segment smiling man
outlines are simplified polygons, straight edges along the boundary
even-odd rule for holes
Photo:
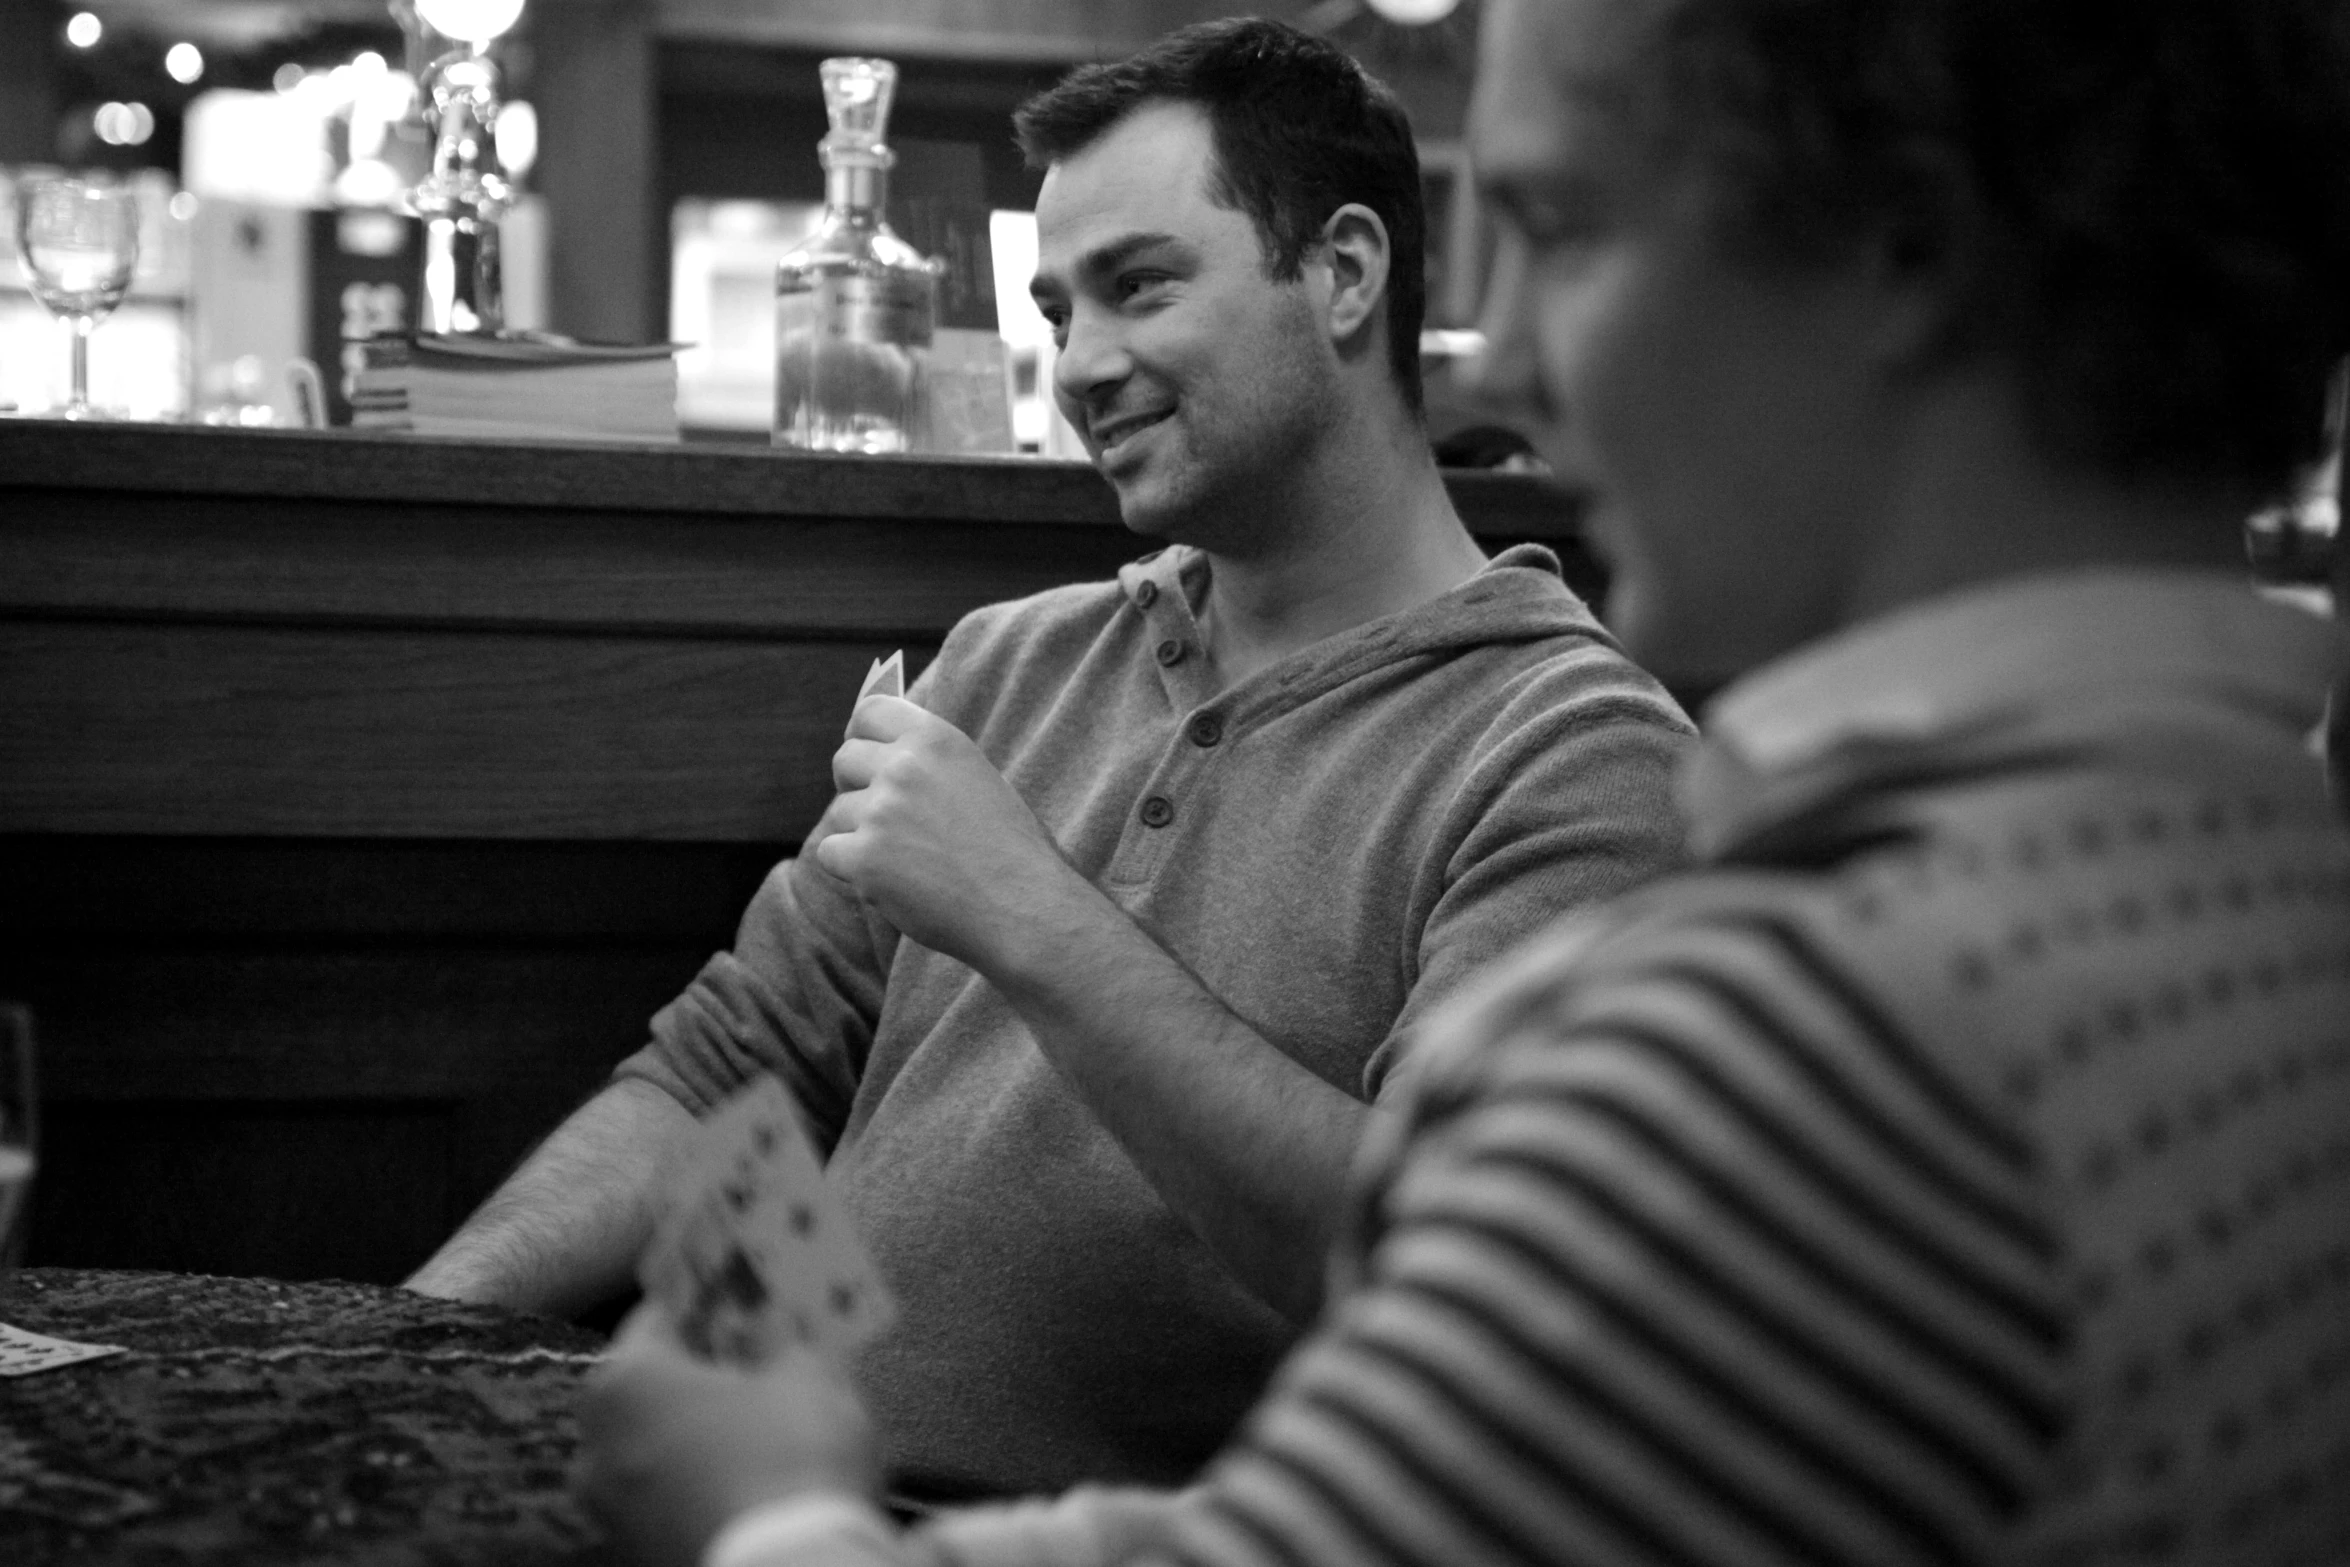
[[[980,611],[958,626],[906,698],[862,702],[834,763],[840,793],[797,859],[777,868],[724,953],[654,1023],[652,1039],[411,1282],[432,1293],[566,1312],[622,1287],[661,1183],[702,1115],[759,1072],[778,1075],[806,1115],[903,1314],[857,1368],[899,1493],[929,1498],[1053,1489],[1084,1478],[1182,1479],[1217,1447],[1319,1301],[1323,1264],[1356,1143],[1410,1072],[1413,1029],[1471,973],[1556,914],[1640,881],[1677,852],[1667,779],[1689,727],[1658,685],[1628,664],[1537,548],[1486,559],[1451,508],[1419,418],[1420,184],[1410,128],[1394,99],[1336,49],[1278,25],[1241,21],[1186,31],[1127,63],[1083,69],[1020,115],[1027,150],[1044,167],[1036,296],[1059,340],[1055,390],[1138,532],[1167,546],[1106,582]]]

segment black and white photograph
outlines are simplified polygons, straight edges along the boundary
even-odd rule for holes
[[[2350,1567],[2350,563],[2340,528],[2350,399],[2350,0],[0,0],[0,1565],[39,1567]]]

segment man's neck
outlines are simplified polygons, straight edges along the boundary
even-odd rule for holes
[[[2195,491],[2157,482],[2136,489],[2073,472],[2041,455],[2023,433],[2022,419],[1997,394],[1952,400],[1954,414],[1904,470],[1906,482],[1894,484],[1885,520],[1875,531],[1869,561],[1846,608],[1846,621],[1861,620],[1919,600],[2016,575],[2104,567],[2194,567],[2245,571],[2240,520],[2251,510],[2252,496]]]
[[[1415,427],[1406,441],[1357,441],[1339,460],[1320,463],[1290,491],[1287,514],[1255,536],[1278,542],[1261,551],[1208,549],[1210,572],[1205,600],[1196,608],[1208,656],[1220,687],[1230,687],[1308,646],[1372,620],[1419,606],[1459,586],[1485,565],[1485,556],[1461,525],[1423,435]]]

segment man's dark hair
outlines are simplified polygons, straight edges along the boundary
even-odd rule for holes
[[[2350,347],[2350,0],[1678,0],[1650,40],[1656,124],[1721,187],[1721,233],[1751,254],[1801,263],[1914,208],[1931,179],[1955,175],[1972,193],[2008,260],[1993,276],[1961,342],[1993,345],[2022,369],[2036,431],[2053,456],[2114,478],[2170,480],[2274,496],[2320,452],[2327,375]]]
[[[1081,67],[1016,111],[1015,134],[1030,165],[1039,169],[1079,153],[1146,102],[1196,103],[1212,127],[1211,199],[1250,218],[1275,281],[1294,281],[1332,212],[1350,202],[1369,208],[1386,225],[1391,253],[1386,295],[1391,369],[1412,411],[1422,409],[1419,342],[1425,309],[1425,222],[1417,152],[1408,117],[1393,93],[1334,45],[1278,22],[1244,18],[1198,24],[1176,31],[1123,61]]]

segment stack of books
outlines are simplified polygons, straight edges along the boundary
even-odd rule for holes
[[[392,334],[368,339],[351,393],[355,429],[497,439],[678,441],[674,346],[591,345],[537,333],[493,337]]]

